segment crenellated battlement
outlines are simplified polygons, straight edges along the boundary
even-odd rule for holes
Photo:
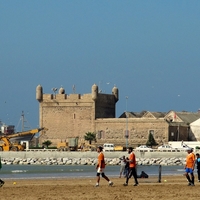
[[[65,89],[61,87],[58,94],[45,94],[43,93],[43,89],[41,85],[38,85],[36,89],[36,99],[40,102],[53,101],[57,100],[57,101],[61,100],[72,101],[78,100],[89,101],[91,100],[96,101],[100,101],[106,103],[112,103],[114,100],[115,104],[118,100],[119,99],[118,94],[118,90],[115,86],[114,89],[113,87],[112,94],[106,94],[98,93],[98,86],[94,84],[92,87],[92,90],[90,94],[82,94],[84,95],[78,94],[65,94]]]
[[[91,93],[88,98],[88,94],[85,99],[85,95],[77,94],[69,94],[71,95],[63,94],[55,94],[57,95],[51,94],[44,94],[43,93],[42,98],[43,101],[48,100],[56,100],[54,99],[61,100],[73,100],[86,99],[91,98]]]

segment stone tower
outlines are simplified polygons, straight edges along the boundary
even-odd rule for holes
[[[119,99],[118,88],[114,87],[112,90],[112,94],[103,94],[98,92],[98,86],[94,84],[91,89],[91,93],[82,95],[78,94],[66,94],[64,88],[60,87],[58,94],[44,94],[42,86],[38,85],[36,89],[36,98],[39,103],[39,119],[40,127],[44,127],[49,128],[47,132],[41,135],[40,140],[40,144],[46,140],[51,140],[54,145],[55,145],[62,140],[62,141],[66,140],[71,137],[79,137],[80,142],[83,139],[86,132],[95,132],[96,129],[95,124],[95,120],[98,118],[115,118],[116,108],[116,103]]]

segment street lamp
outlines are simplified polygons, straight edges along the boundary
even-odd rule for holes
[[[125,135],[126,141],[126,148],[128,148],[128,140],[129,136],[128,129],[128,119],[127,106],[128,100],[128,96],[124,97],[126,98],[126,112],[125,110],[126,118],[126,131]]]

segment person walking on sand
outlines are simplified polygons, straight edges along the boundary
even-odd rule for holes
[[[193,152],[193,149],[192,148],[188,148],[187,150],[188,154],[186,158],[185,173],[185,175],[189,183],[188,182],[188,186],[194,186],[194,173],[193,173],[195,165],[195,156]]]
[[[120,179],[123,173],[125,176],[125,168],[127,161],[126,163],[126,158],[124,155],[121,159],[120,157],[120,173],[119,177]]]
[[[125,179],[128,175],[129,171],[129,162],[127,162],[129,159],[130,158],[126,157],[126,163],[125,168],[124,175]]]
[[[196,154],[196,158],[197,172],[198,178],[198,182],[200,182],[200,157],[199,153]]]
[[[130,158],[126,161],[129,162],[129,172],[127,177],[126,178],[126,182],[122,185],[127,186],[128,186],[128,182],[132,175],[135,181],[134,187],[135,186],[137,186],[139,184],[137,179],[136,164],[136,158],[134,153],[133,152],[133,148],[131,147],[128,148],[128,153],[130,154],[129,157]]]
[[[103,149],[104,148],[100,146],[97,148],[98,156],[98,162],[96,167],[97,171],[97,181],[95,186],[98,187],[99,185],[100,179],[100,175],[106,180],[108,181],[110,187],[111,186],[113,185],[113,182],[106,176],[104,170],[105,172],[105,164],[104,155],[102,151]]]
[[[0,179],[0,187],[2,187],[3,186],[5,182],[4,181]],[[0,158],[0,170],[2,168],[1,157]]]

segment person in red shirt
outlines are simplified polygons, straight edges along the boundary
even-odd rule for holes
[[[189,183],[188,182],[188,186],[194,186],[194,173],[193,173],[195,165],[195,156],[193,152],[193,149],[192,148],[188,148],[187,150],[188,154],[186,158],[185,173],[185,175]]]
[[[100,179],[100,175],[106,180],[109,182],[109,186],[112,186],[113,184],[112,180],[111,182],[110,179],[105,175],[104,170],[105,172],[105,164],[104,155],[102,151],[103,149],[103,147],[99,146],[97,149],[98,154],[99,152],[98,158],[98,162],[96,167],[97,171],[97,176],[96,174],[97,178],[97,181],[95,186],[98,187],[99,185]]]
[[[127,186],[128,186],[128,182],[131,177],[133,176],[135,181],[134,187],[135,186],[137,186],[139,184],[137,179],[136,164],[136,158],[134,153],[133,152],[133,148],[131,147],[128,148],[128,153],[130,154],[129,157],[130,158],[126,161],[129,162],[129,172],[127,177],[126,178],[126,182],[122,185]]]

